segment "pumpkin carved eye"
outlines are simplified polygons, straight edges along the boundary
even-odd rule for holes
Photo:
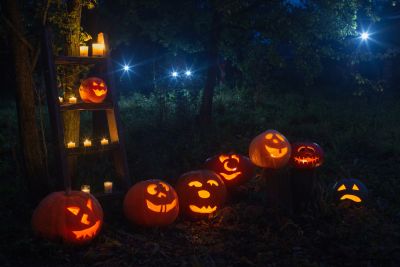
[[[98,83],[94,82],[93,81],[93,86],[98,86]]]
[[[100,87],[104,87],[105,86],[104,83],[100,83]]]
[[[212,186],[219,186],[218,182],[217,182],[214,180],[209,180],[206,182]]]
[[[74,214],[75,215],[77,215],[79,213],[80,209],[79,207],[67,207],[67,210]]]
[[[197,181],[193,181],[188,184],[190,186],[198,187],[202,187],[202,183],[201,183]]]
[[[160,183],[167,192],[170,190],[169,186],[165,183],[164,182],[160,182]]]
[[[352,186],[352,190],[354,190],[359,191],[359,187],[355,184]]]
[[[341,191],[346,190],[346,187],[343,183],[337,190],[337,191]]]
[[[157,189],[156,191],[157,185],[155,184],[151,184],[147,186],[147,192],[152,195],[156,195],[157,193]]]

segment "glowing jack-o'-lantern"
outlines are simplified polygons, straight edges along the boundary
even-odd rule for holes
[[[176,190],[178,194],[180,203],[181,212],[189,218],[196,219],[207,217],[215,212],[223,206],[226,198],[226,188],[223,181],[215,172],[208,170],[198,170],[185,173],[179,179],[176,186]]]
[[[95,77],[91,77],[86,79],[81,83],[81,84],[79,88],[80,98],[81,96],[82,101],[89,103],[99,103],[103,102],[106,97],[108,89],[105,83],[102,79]]]
[[[68,193],[63,192],[55,192],[49,195],[41,201],[33,213],[32,222],[33,229],[35,233],[44,238],[51,240],[62,239],[65,243],[74,244],[83,244],[88,242],[95,238],[100,231],[103,221],[103,211],[101,206],[95,197],[90,194],[79,191],[72,191]]]
[[[156,179],[152,180],[141,181],[130,188],[125,197],[123,205],[125,216],[131,221],[139,225],[151,227],[168,225],[174,222],[179,213],[179,206],[178,197],[173,187],[165,182]]]
[[[252,141],[249,148],[249,156],[251,161],[256,165],[260,167],[267,168],[277,169],[282,167],[287,164],[290,158],[291,152],[291,146],[286,137],[277,131],[273,130],[268,130],[255,137]]]
[[[301,169],[312,169],[321,166],[324,160],[324,153],[322,149],[319,145],[315,143],[304,142],[302,143],[293,143],[292,146],[291,164],[296,168]]]
[[[251,162],[247,157],[237,154],[221,154],[210,158],[206,160],[205,164],[205,168],[209,169],[215,172],[220,175],[224,182],[227,187],[230,187],[242,184],[252,177],[254,174],[254,166]]]
[[[368,195],[368,191],[366,187],[360,180],[356,179],[342,179],[335,184],[334,189],[336,201],[340,202],[345,201],[347,201],[353,203],[360,203],[364,202]]]

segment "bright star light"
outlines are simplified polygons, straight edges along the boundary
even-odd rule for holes
[[[190,70],[186,70],[185,73],[186,76],[189,77],[193,74],[192,73]]]
[[[130,71],[131,67],[129,65],[125,65],[124,64],[123,69],[125,72]]]
[[[173,71],[171,74],[171,76],[175,78],[178,77],[178,72],[177,71]]]
[[[364,41],[368,40],[370,35],[368,32],[362,32],[361,35],[361,39]]]

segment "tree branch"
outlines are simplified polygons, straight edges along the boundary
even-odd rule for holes
[[[14,32],[19,39],[28,47],[30,51],[32,51],[34,50],[32,46],[23,36],[14,26],[3,14],[1,17],[6,23]]]

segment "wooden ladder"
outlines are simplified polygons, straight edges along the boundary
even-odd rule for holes
[[[108,53],[103,57],[88,57],[54,56],[53,51],[53,44],[52,31],[50,27],[46,27],[44,31],[44,38],[42,51],[44,62],[44,73],[46,85],[47,101],[50,119],[55,145],[56,159],[60,176],[56,178],[56,183],[59,187],[63,183],[66,191],[71,190],[72,171],[73,165],[71,159],[91,154],[110,152],[113,156],[115,169],[118,178],[113,185],[113,194],[95,193],[93,194],[98,197],[108,197],[114,195],[121,195],[130,187],[131,183],[129,176],[124,140],[121,133],[121,125],[119,117],[119,112],[111,61]],[[94,65],[98,72],[97,76],[103,79],[107,85],[108,91],[106,99],[101,103],[86,103],[79,101],[75,104],[71,104],[66,101],[60,104],[59,95],[59,90],[57,86],[57,78],[56,65]],[[108,145],[93,144],[89,147],[85,147],[81,144],[77,144],[76,148],[67,148],[64,138],[64,125],[61,113],[65,111],[73,111],[71,110],[84,111],[92,111],[93,129],[94,132],[96,127],[104,128],[107,123],[110,142]],[[108,46],[107,38],[105,38],[105,43],[106,51],[109,51]]]

